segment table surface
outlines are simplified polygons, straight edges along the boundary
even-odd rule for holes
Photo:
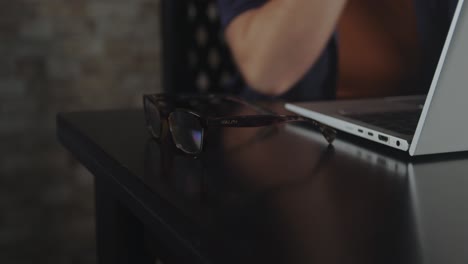
[[[169,147],[161,148],[159,143],[149,138],[141,109],[59,114],[58,119],[58,138],[94,175],[108,175],[145,211],[141,217],[148,218],[152,229],[167,246],[169,250],[195,258],[194,263],[382,263],[468,263],[468,154],[464,153],[411,159],[403,154],[370,144],[356,138],[340,135],[331,149],[318,132],[304,126],[291,124],[265,128],[233,128],[208,132],[210,139],[203,155],[197,159],[174,152]]]

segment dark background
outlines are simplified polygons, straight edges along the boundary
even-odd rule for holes
[[[131,107],[140,105],[141,93],[160,91],[160,47],[159,0],[1,0],[0,5],[0,263],[8,264],[27,263],[95,263],[93,177],[71,157],[58,143],[55,137],[55,114],[61,111]]]

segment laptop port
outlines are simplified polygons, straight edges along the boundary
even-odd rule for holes
[[[370,136],[374,136],[375,135],[371,132],[368,132],[369,137]]]
[[[361,129],[358,129],[359,134],[360,133],[364,133],[365,132]]]
[[[387,136],[379,135],[378,136],[379,140],[383,141],[384,142],[388,142],[388,138],[389,139]]]

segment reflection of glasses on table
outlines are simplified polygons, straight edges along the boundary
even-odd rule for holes
[[[270,114],[214,117],[208,117],[189,109],[192,106],[200,106],[212,104],[221,104],[229,102],[239,104],[239,106],[247,106],[259,112],[267,112],[258,106],[249,103],[237,97],[232,96],[214,95],[202,95],[198,96],[182,95],[172,95],[164,94],[143,95],[143,101],[146,120],[146,124],[152,136],[158,140],[162,137],[164,124],[167,123],[176,147],[185,153],[193,155],[199,154],[203,149],[205,131],[210,127],[257,127],[273,125],[288,122],[295,122],[300,121],[310,123],[318,127],[327,141],[331,144],[336,137],[336,131],[316,121],[299,116]]]

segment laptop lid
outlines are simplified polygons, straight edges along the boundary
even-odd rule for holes
[[[468,113],[467,115],[468,83],[468,19],[465,10],[464,0],[460,0],[458,3],[434,77],[414,136],[409,150],[410,156],[460,151],[468,150]]]

